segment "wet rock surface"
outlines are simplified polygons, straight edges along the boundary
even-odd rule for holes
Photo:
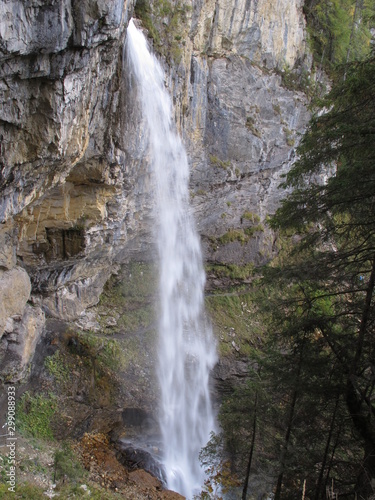
[[[243,381],[248,379],[252,366],[248,359],[245,358],[241,359],[222,358],[213,370],[213,376],[215,387],[221,398],[225,397],[233,393],[234,389]]]
[[[12,327],[8,324],[13,322],[12,317],[22,315],[24,309],[27,301],[29,300],[31,289],[31,285],[29,277],[25,270],[19,267],[14,267],[13,269],[5,271],[0,270],[0,337],[6,328],[8,330]]]
[[[166,484],[166,476],[163,467],[154,453],[153,453],[135,445],[130,442],[122,441],[116,444],[117,454],[118,459],[128,470],[133,471],[138,469],[142,469],[156,478],[164,485]]]
[[[2,378],[8,382],[14,383],[23,379],[29,367],[29,363],[33,358],[36,346],[44,332],[45,318],[44,312],[38,307],[33,307],[26,304],[22,316],[13,316],[7,320],[4,334],[0,342],[0,350],[1,370]]]

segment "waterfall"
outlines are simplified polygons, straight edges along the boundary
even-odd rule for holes
[[[189,205],[189,168],[186,152],[172,120],[172,103],[164,85],[164,76],[159,62],[149,51],[146,39],[131,20],[127,32],[127,48],[129,61],[139,92],[143,114],[148,128],[152,169],[155,180],[157,225],[155,233],[158,247],[160,275],[159,284],[160,303],[159,324],[158,375],[161,393],[159,422],[162,436],[163,460],[166,472],[168,487],[191,499],[202,488],[204,477],[198,458],[199,450],[206,444],[215,425],[209,390],[209,374],[216,361],[215,343],[210,326],[204,314],[204,289],[205,279],[200,242]]]

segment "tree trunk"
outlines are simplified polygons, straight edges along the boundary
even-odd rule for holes
[[[296,382],[295,389],[293,392],[292,399],[288,421],[284,444],[280,459],[280,472],[278,478],[275,494],[274,500],[280,500],[283,481],[284,471],[285,465],[285,461],[290,439],[292,429],[295,410],[298,392],[299,384],[299,380],[301,371],[303,354],[303,344],[301,349],[299,362],[296,377]]]
[[[324,489],[325,493],[327,491],[328,483],[330,475],[331,470],[333,465],[333,461],[337,447],[338,446],[341,433],[342,429],[342,422],[341,420],[339,427],[336,437],[334,445],[332,450],[330,459],[326,474]]]
[[[334,429],[336,417],[337,412],[339,403],[339,394],[338,394],[335,405],[331,421],[330,426],[329,432],[325,448],[321,467],[316,490],[315,500],[319,500],[319,498],[325,498],[325,488],[322,492],[324,472],[326,467],[328,456],[330,446]]]
[[[361,472],[357,480],[356,491],[358,498],[367,498],[375,492],[372,483],[375,476],[375,412],[370,399],[365,397],[356,381],[359,374],[364,367],[360,364],[363,354],[364,342],[370,320],[372,302],[375,286],[375,257],[374,257],[369,281],[367,285],[365,302],[360,323],[357,342],[356,350],[347,381],[346,394],[346,400],[347,406],[355,427],[360,434],[365,443],[364,448],[365,453]]]
[[[256,391],[255,400],[255,404],[253,420],[253,429],[251,445],[249,458],[247,466],[245,481],[242,496],[242,500],[246,500],[247,491],[248,487],[250,473],[253,454],[255,442],[256,430],[257,408],[258,393]]]
[[[358,499],[367,499],[374,493],[374,489],[372,485],[375,477],[375,413],[372,407],[364,401],[356,389],[353,381],[349,379],[347,386],[347,405],[356,429],[360,434],[364,441],[364,457],[360,474],[357,479],[355,490],[358,495]]]

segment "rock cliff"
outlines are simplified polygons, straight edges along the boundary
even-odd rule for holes
[[[273,213],[283,194],[277,189],[280,182],[280,176],[288,170],[294,154],[294,147],[308,117],[306,109],[306,95],[300,91],[304,85],[288,85],[284,76],[295,69],[295,81],[309,83],[305,78],[311,63],[306,44],[302,0],[271,2],[267,0],[240,0],[234,1],[212,0],[194,2],[191,10],[189,2],[176,2],[181,11],[180,18],[182,43],[176,48],[176,38],[158,49],[167,59],[180,62],[172,65],[168,82],[175,100],[176,120],[188,146],[192,172],[191,183],[192,201],[205,246],[207,259],[227,263],[245,264],[250,261],[257,263],[264,262],[272,250],[273,236],[263,224],[268,214]],[[152,19],[162,34],[164,29],[159,17]],[[154,4],[151,12],[158,11]],[[168,40],[168,27],[164,39]]]
[[[128,69],[124,48],[127,23],[134,12],[135,0],[0,0],[0,137],[1,141],[0,208],[0,355],[4,364],[3,377],[15,380],[22,376],[43,328],[45,315],[71,321],[97,302],[108,278],[123,262],[152,255],[152,183],[147,158],[147,141]],[[281,174],[289,168],[297,138],[308,117],[305,94],[286,87],[281,74],[295,68],[300,77],[309,64],[306,54],[302,0],[278,0],[277,5],[269,0],[152,0],[138,0],[136,11],[154,39],[154,45],[165,65],[167,85],[173,97],[177,127],[185,140],[191,161],[191,198],[208,260],[227,263],[263,262],[272,250],[273,236],[263,224],[267,214],[273,212],[282,196],[277,190]]]

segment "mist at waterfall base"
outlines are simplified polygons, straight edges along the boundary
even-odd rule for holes
[[[210,325],[205,316],[204,307],[204,288],[205,280],[200,243],[189,205],[189,168],[186,152],[172,120],[172,104],[164,84],[164,75],[161,67],[155,56],[150,53],[146,39],[131,19],[127,32],[127,55],[138,92],[140,103],[149,134],[150,159],[156,188],[155,205],[157,225],[155,233],[157,241],[159,260],[159,293],[160,297],[159,326],[158,376],[161,393],[159,422],[162,438],[162,453],[168,487],[190,499],[202,489],[205,477],[199,461],[199,451],[206,444],[216,425],[209,390],[209,374],[216,361],[216,347]]]

